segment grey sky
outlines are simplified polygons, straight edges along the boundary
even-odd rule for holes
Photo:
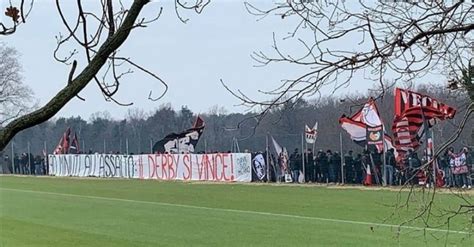
[[[281,37],[294,27],[294,23],[273,16],[259,21],[246,11],[242,1],[213,1],[199,16],[189,12],[181,12],[191,20],[186,24],[181,23],[176,16],[171,1],[165,1],[163,16],[147,28],[134,30],[122,49],[124,55],[132,57],[138,63],[156,73],[167,82],[170,88],[168,94],[158,102],[147,100],[149,89],[153,90],[157,96],[163,88],[154,80],[142,73],[130,74],[124,82],[116,98],[125,103],[133,101],[135,106],[148,112],[169,101],[176,108],[186,105],[195,112],[207,112],[213,105],[220,105],[232,112],[241,112],[246,108],[233,106],[240,102],[228,93],[220,84],[219,79],[224,79],[230,87],[241,90],[258,99],[266,99],[256,91],[274,88],[281,79],[294,77],[305,70],[285,65],[274,65],[256,68],[252,66],[256,64],[249,56],[255,50],[271,51],[273,31]],[[37,1],[27,24],[22,26],[15,35],[4,38],[4,42],[18,49],[22,55],[21,59],[24,69],[25,83],[33,89],[41,105],[47,102],[66,82],[69,68],[55,61],[52,56],[56,44],[54,36],[64,30],[54,5],[48,1]],[[81,115],[87,120],[91,113],[105,110],[110,112],[114,118],[123,118],[129,108],[105,101],[94,83],[90,83],[80,95],[86,99],[85,103],[75,98],[62,109],[57,116]],[[372,83],[358,83],[351,84],[350,91],[365,91]],[[146,7],[146,15],[158,10],[161,3],[153,3]],[[65,10],[73,10],[74,5],[65,5]],[[349,92],[348,88],[340,90],[341,93]],[[326,88],[323,93],[331,92],[331,88]],[[253,1],[263,5],[263,1]],[[69,4],[73,1],[63,1]]]

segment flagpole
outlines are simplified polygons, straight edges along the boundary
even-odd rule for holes
[[[386,154],[385,137],[385,128],[383,123],[382,126],[382,135],[383,151],[382,149],[383,155],[383,159],[382,174],[383,172],[382,181],[383,179],[382,184],[383,186],[387,186],[387,182],[386,165]]]
[[[179,154],[180,153],[180,149],[179,140],[177,137],[176,139],[175,142],[176,140],[177,153]]]
[[[340,131],[340,149],[341,165],[341,181],[343,185],[344,183],[344,175],[343,158],[343,147],[342,138],[342,134]]]
[[[431,141],[432,143],[431,157],[432,155],[431,159],[433,163],[432,165],[433,167],[433,187],[435,190],[436,183],[437,173],[436,169],[437,167],[436,163],[438,161],[434,159],[434,149],[435,151],[434,144],[434,131],[435,130],[431,129]]]
[[[126,153],[128,156],[129,152],[129,145],[128,138],[126,138]]]
[[[267,177],[267,183],[271,182],[270,181],[270,173],[269,164],[270,166],[269,161],[269,150],[268,146],[269,144],[268,137],[268,133],[267,131],[266,138],[266,161]]]
[[[33,171],[31,169],[31,157],[30,153],[31,153],[30,147],[30,143],[31,142],[27,141],[27,150],[28,154],[27,152],[28,164],[28,169],[31,176],[33,173]]]
[[[12,139],[11,146],[11,155],[12,153],[11,159],[13,170],[12,174],[13,173],[14,175],[15,171],[15,166],[14,157],[15,159],[14,154],[14,142]]]
[[[307,182],[305,180],[305,161],[304,156],[305,158],[304,151],[304,131],[301,136],[302,137],[301,140],[302,156],[301,154],[302,160],[302,166],[303,178],[303,182]]]
[[[45,168],[49,166],[49,164],[47,162],[48,151],[47,150],[47,144],[45,140],[44,142],[44,153],[45,151],[44,160],[44,167],[43,165],[44,171],[42,172],[46,173],[43,175],[49,175],[49,172],[47,172],[47,168]]]
[[[308,161],[308,154],[306,152],[308,148],[307,146],[308,146],[306,141],[305,138],[305,133],[304,135],[303,141],[304,143],[304,148],[303,153],[304,151],[305,164],[306,166],[306,162]],[[306,181],[306,172],[310,172],[305,170],[307,169],[305,168],[304,167],[304,172],[305,182],[309,182],[310,181]]]
[[[425,148],[426,158],[429,163],[430,159],[428,156],[428,150],[429,146],[428,142],[430,138],[429,138],[428,134],[430,130],[429,125],[426,119],[423,107],[421,100],[418,100],[419,106],[420,104],[420,109],[423,121],[424,133],[423,131],[425,142]],[[425,182],[425,186],[427,186],[426,181]],[[433,172],[434,174],[434,169]],[[434,184],[434,181],[433,182]]]
[[[106,151],[106,141],[104,138],[103,144],[104,154],[108,153]]]
[[[153,154],[153,141],[150,137],[150,154]]]

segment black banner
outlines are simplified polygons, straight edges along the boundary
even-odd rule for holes
[[[383,147],[383,127],[381,126],[377,126],[373,127],[367,126],[366,129],[367,150],[377,152],[375,151],[379,150],[376,146]]]

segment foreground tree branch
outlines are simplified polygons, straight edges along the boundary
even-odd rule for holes
[[[20,117],[11,122],[0,130],[0,150],[3,150],[8,143],[14,136],[17,133],[25,129],[41,123],[54,116],[60,109],[80,92],[95,76],[107,61],[108,57],[123,44],[128,37],[142,9],[150,0],[135,0],[128,11],[126,16],[122,24],[112,36],[108,37],[106,41],[101,45],[96,54],[90,61],[90,63],[69,83],[54,97],[45,105],[31,113]]]
[[[59,3],[65,4],[65,1],[56,0],[55,4],[61,21],[66,30],[66,34],[60,33],[56,36],[57,45],[54,54],[55,60],[68,66],[69,72],[65,87],[54,96],[46,105],[35,111],[23,116],[24,110],[0,123],[0,151],[4,149],[7,144],[18,132],[43,122],[55,115],[60,109],[74,97],[85,100],[77,94],[92,81],[96,84],[106,100],[124,106],[131,106],[134,102],[122,103],[113,97],[118,91],[124,76],[132,73],[133,69],[146,74],[151,78],[158,81],[164,88],[163,93],[157,97],[153,97],[151,89],[148,98],[154,101],[158,100],[167,92],[168,84],[151,71],[136,63],[129,57],[119,55],[119,49],[129,36],[132,30],[136,28],[142,28],[155,21],[162,15],[162,6],[153,18],[138,17],[149,0],[134,0],[127,9],[121,1],[103,0],[97,1],[93,4],[99,4],[101,10],[94,12],[89,11],[82,0],[77,0],[68,4],[75,4],[75,12],[69,14]],[[0,21],[0,35],[13,34],[20,23],[24,23],[33,5],[34,0],[30,0],[29,8],[25,14],[26,0],[18,0],[15,7],[15,1],[10,1],[10,6],[5,14],[12,19],[13,26],[8,28]],[[194,11],[199,14],[209,1],[199,0],[182,3],[175,0],[176,7]],[[87,65],[81,72],[77,71],[80,61],[86,61]],[[68,51],[67,55],[61,55],[62,49],[70,49],[71,45],[76,48]],[[82,59],[75,58],[82,53]],[[72,14],[74,18],[68,18]],[[181,15],[177,15],[180,20]]]
[[[281,20],[291,19],[297,23],[286,37],[273,36],[272,52],[255,51],[252,56],[259,66],[267,66],[274,63],[283,63],[304,68],[305,72],[294,78],[287,78],[275,84],[275,88],[261,93],[270,98],[262,101],[250,98],[243,92],[225,87],[245,105],[262,109],[265,115],[265,109],[282,105],[316,94],[321,88],[331,86],[334,92],[342,87],[350,86],[356,74],[363,75],[367,82],[380,84],[380,98],[385,93],[386,85],[401,81],[412,82],[430,73],[439,73],[451,79],[462,73],[461,67],[474,56],[473,44],[474,40],[474,5],[460,1],[436,1],[432,2],[392,1],[313,1],[290,0],[276,2],[273,7],[263,9],[259,7],[260,3],[245,2],[245,6],[249,13],[260,18],[270,18],[277,16]],[[460,87],[472,97],[474,93],[472,83]],[[300,52],[285,52],[287,45],[300,48]]]

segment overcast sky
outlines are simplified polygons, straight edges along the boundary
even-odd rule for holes
[[[178,21],[171,1],[153,2],[145,7],[145,16],[149,16],[163,5],[164,9],[162,17],[147,28],[134,30],[122,48],[122,55],[131,57],[137,62],[157,74],[169,84],[169,91],[163,99],[157,102],[147,100],[149,89],[153,90],[156,96],[164,90],[156,81],[142,73],[136,73],[128,76],[123,82],[116,98],[124,103],[133,102],[134,106],[148,112],[169,101],[176,110],[185,105],[196,112],[206,112],[214,105],[224,106],[230,112],[242,112],[246,108],[234,106],[240,103],[223,88],[218,80],[222,78],[232,89],[240,89],[256,99],[269,99],[256,91],[275,88],[282,79],[291,78],[305,71],[301,68],[297,68],[284,65],[275,65],[264,67],[253,67],[257,64],[249,55],[255,50],[271,51],[272,33],[276,33],[277,37],[282,37],[295,26],[293,22],[275,17],[271,17],[258,21],[256,17],[247,13],[242,1],[232,0],[213,1],[199,16],[190,12],[181,12],[191,20],[186,24]],[[26,24],[20,27],[16,34],[2,38],[5,43],[19,50],[24,71],[25,83],[32,88],[41,106],[66,84],[69,68],[55,61],[52,55],[56,45],[55,36],[64,30],[54,5],[49,1],[36,1],[33,11]],[[95,84],[91,82],[80,95],[85,98],[85,103],[75,98],[61,110],[57,116],[81,116],[88,120],[91,113],[99,111],[109,111],[115,119],[123,118],[129,108],[106,102]],[[373,83],[360,81],[352,84],[350,88],[343,89],[338,93],[365,91]],[[75,11],[72,1],[65,1],[64,10]],[[252,1],[261,6],[269,1]],[[330,93],[333,88],[326,88],[323,93]],[[93,4],[98,1],[88,1]]]

